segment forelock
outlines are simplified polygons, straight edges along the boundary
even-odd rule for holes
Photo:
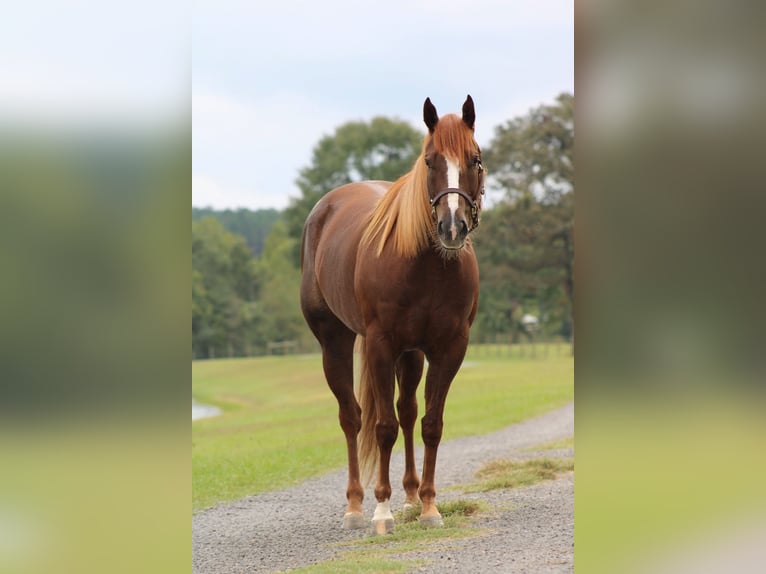
[[[432,136],[432,141],[436,152],[451,158],[461,160],[467,153],[475,153],[478,148],[475,142],[473,132],[465,123],[461,118],[454,114],[449,114],[439,119]]]

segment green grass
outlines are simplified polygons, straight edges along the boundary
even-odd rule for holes
[[[695,548],[718,548],[720,543],[730,544],[729,533],[736,533],[752,524],[760,524],[766,513],[766,492],[764,488],[766,428],[762,390],[754,387],[752,396],[739,396],[731,388],[705,389],[695,383],[679,390],[665,383],[661,402],[656,396],[637,397],[637,393],[614,394],[599,400],[591,398],[578,405],[578,474],[588,478],[577,483],[574,505],[577,509],[575,543],[577,549],[576,570],[596,574],[627,571],[641,564],[642,571],[652,571],[652,560],[661,560],[684,548],[697,553]]]
[[[438,510],[445,522],[454,518],[457,524],[461,518],[469,517],[486,508],[486,505],[482,501],[466,500],[460,500],[450,501],[436,504]],[[422,504],[412,505],[407,511],[401,511],[396,517],[396,524],[403,524],[417,522],[422,509]]]
[[[319,355],[200,361],[192,363],[192,396],[199,402],[218,406],[224,411],[221,416],[192,422],[193,509],[198,509],[260,492],[286,487],[326,471],[346,466],[345,442],[337,420],[337,404],[324,379]],[[445,410],[443,439],[486,433],[543,413],[573,400],[573,360],[569,354],[529,357],[485,356],[471,348],[464,365],[452,385]],[[419,389],[420,417],[424,407],[422,382]]]
[[[521,461],[503,460],[497,460],[487,463],[476,473],[481,482],[466,486],[462,489],[467,492],[485,492],[489,490],[515,488],[531,485],[546,480],[554,479],[560,474],[574,469],[574,461],[570,459],[560,459],[540,458]]]

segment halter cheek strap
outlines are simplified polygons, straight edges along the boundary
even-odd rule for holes
[[[465,200],[471,208],[471,212],[472,224],[469,233],[479,226],[479,208],[478,203],[465,192],[457,188],[447,188],[438,193],[430,202],[432,209],[432,213],[435,214],[435,208],[439,201],[446,195],[453,193],[457,194],[464,198]]]

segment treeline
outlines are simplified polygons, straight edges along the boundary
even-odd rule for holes
[[[208,217],[212,217],[218,220],[225,229],[244,238],[253,256],[258,257],[262,252],[266,238],[280,215],[279,211],[275,209],[264,209],[253,211],[242,208],[234,210],[229,209],[223,210],[216,210],[209,208],[192,207],[192,222]]]
[[[301,193],[285,210],[215,210],[194,208],[192,226],[192,336],[194,358],[253,355],[279,351],[306,351],[318,349],[302,318],[299,303],[299,244],[303,222],[316,201],[327,191],[348,182],[370,179],[394,180],[410,169],[419,152],[423,134],[406,122],[377,117],[369,122],[348,122],[320,140],[314,149],[311,164],[299,172],[296,183]],[[472,332],[472,341],[493,341],[499,336],[516,341],[534,338],[570,340],[573,336],[574,258],[574,148],[573,95],[562,93],[552,105],[542,105],[495,128],[494,137],[482,155],[488,172],[487,191],[491,201],[482,214],[482,222],[474,239],[481,272],[480,308]],[[523,318],[536,317],[536,325]]]

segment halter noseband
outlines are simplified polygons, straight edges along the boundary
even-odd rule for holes
[[[439,201],[446,195],[453,193],[457,194],[463,197],[471,208],[472,225],[468,232],[473,231],[479,224],[479,207],[477,202],[465,192],[463,190],[456,188],[447,188],[438,193],[430,202],[432,209],[432,214],[435,215],[435,208]],[[483,195],[483,187],[481,191]]]

